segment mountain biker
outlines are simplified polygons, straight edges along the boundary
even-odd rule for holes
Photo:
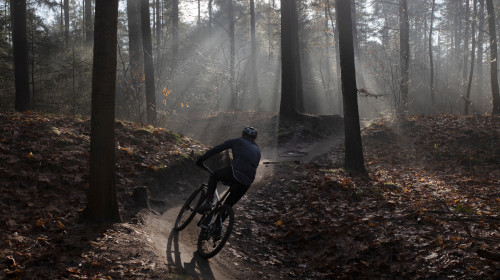
[[[232,149],[233,160],[231,165],[217,170],[212,173],[209,179],[207,193],[205,201],[196,210],[201,213],[211,209],[214,194],[218,181],[230,183],[231,187],[231,191],[225,202],[225,205],[233,206],[247,191],[254,180],[256,172],[261,156],[260,150],[258,146],[255,142],[257,135],[257,130],[252,127],[247,127],[243,129],[241,137],[227,140],[223,143],[212,148],[203,155],[197,159],[196,164],[203,168],[203,162],[207,159],[219,153],[228,149]]]

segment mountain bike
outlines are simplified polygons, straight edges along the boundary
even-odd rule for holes
[[[230,192],[231,185],[223,182],[223,184],[229,187],[221,196],[216,188],[214,195],[215,201],[212,205],[211,209],[203,213],[197,225],[201,228],[197,244],[197,251],[200,256],[207,259],[216,255],[223,247],[231,234],[234,223],[234,212],[231,206],[223,204]],[[197,209],[205,199],[207,191],[207,185],[203,184],[194,190],[185,202],[180,211],[176,219],[174,229],[181,232],[192,220],[197,213]],[[205,166],[201,167],[211,173],[213,172]]]

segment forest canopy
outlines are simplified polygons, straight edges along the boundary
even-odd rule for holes
[[[463,114],[465,105],[467,113],[481,114],[492,111],[493,100],[490,81],[491,43],[487,1],[481,0],[431,0],[399,1],[358,0],[352,2],[353,34],[360,113],[361,118],[398,113],[434,113],[439,112]],[[148,1],[154,77],[154,104],[159,125],[165,125],[167,120],[185,116],[207,115],[232,110],[275,112],[279,110],[281,70],[280,1],[268,0],[243,1],[197,0],[160,1]],[[90,104],[94,1],[89,0],[75,1],[27,0],[26,18],[31,109],[44,112],[86,115],[90,114]],[[334,0],[302,0],[297,2],[297,15],[302,94],[299,98],[303,113],[322,114],[342,114],[337,31]],[[146,121],[145,77],[142,54],[142,43],[139,1],[119,1],[118,50],[116,101],[116,117],[123,119],[142,122]],[[12,18],[9,1],[0,1],[0,41],[1,109],[13,108],[14,99]],[[402,73],[402,54],[407,54],[408,68],[407,89],[401,87]],[[407,2],[408,29],[401,29],[401,2]],[[407,30],[409,50],[402,50],[401,38]],[[491,1],[496,14],[500,8],[498,1]],[[498,27],[500,18],[497,14],[494,23]]]

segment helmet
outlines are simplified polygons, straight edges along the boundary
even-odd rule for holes
[[[257,138],[257,134],[258,134],[256,129],[252,127],[247,127],[243,129],[242,134],[243,136],[247,136],[252,139],[255,140]]]

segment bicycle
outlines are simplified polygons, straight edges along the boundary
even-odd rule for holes
[[[223,247],[231,234],[234,223],[234,212],[231,206],[223,204],[230,192],[231,185],[223,182],[223,184],[229,187],[221,197],[216,189],[214,195],[216,199],[212,205],[211,209],[202,214],[202,216],[197,224],[201,229],[198,239],[197,246],[197,251],[200,256],[207,259],[216,255]],[[207,185],[203,183],[202,185],[193,191],[183,205],[176,219],[174,228],[177,232],[183,230],[193,219],[197,212],[196,210],[205,199],[207,191]],[[211,173],[213,172],[205,166],[201,167]]]

